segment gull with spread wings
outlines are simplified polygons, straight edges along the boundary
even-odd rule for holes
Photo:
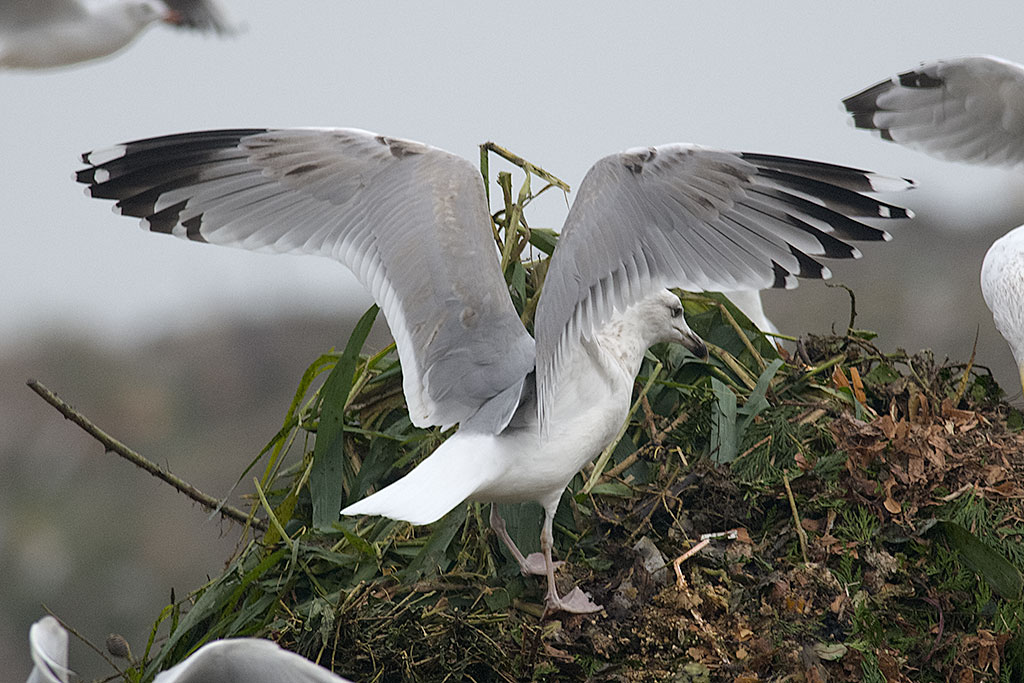
[[[916,68],[896,75],[846,98],[843,102],[856,127],[877,132],[882,138],[942,159],[973,164],[1021,169],[1024,165],[1024,66],[994,56],[969,56],[925,62]],[[984,300],[992,313],[995,325],[1010,347],[1017,366],[1021,385],[1024,390],[1024,226],[1018,226],[995,241],[986,253],[981,267],[980,280]]]
[[[65,66],[109,56],[127,46],[148,27],[157,22],[195,30],[228,33],[232,30],[223,18],[218,5],[212,0],[115,0],[97,4],[84,0],[3,0],[0,4],[0,69],[44,69]]]
[[[82,156],[88,166],[76,175],[92,197],[115,200],[118,213],[141,218],[143,228],[187,239],[260,251],[315,254],[338,259],[355,273],[383,310],[396,342],[411,421],[419,427],[459,425],[460,429],[405,477],[342,510],[342,515],[381,515],[422,525],[433,522],[467,499],[484,502],[536,501],[545,509],[540,553],[524,558],[510,538],[494,504],[490,523],[525,573],[546,576],[549,609],[591,613],[601,608],[577,587],[563,597],[557,592],[552,555],[552,521],[562,493],[572,477],[613,439],[629,409],[632,387],[646,348],[659,341],[678,342],[702,357],[706,346],[687,326],[679,298],[666,288],[721,291],[795,286],[797,277],[830,277],[818,258],[857,258],[861,253],[845,240],[885,240],[888,234],[859,220],[905,218],[909,212],[863,193],[908,189],[910,181],[830,164],[771,155],[727,152],[688,144],[636,148],[600,159],[587,173],[568,214],[539,298],[533,339],[515,311],[501,273],[481,173],[465,159],[427,145],[353,129],[240,129],[188,133],[131,142]]]

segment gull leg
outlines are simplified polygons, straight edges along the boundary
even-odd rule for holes
[[[553,506],[545,506],[545,516],[540,539],[546,567],[547,586],[546,605],[546,612],[562,611],[572,613],[591,613],[599,611],[603,608],[591,600],[589,596],[577,587],[563,597],[558,596],[554,575],[555,564],[552,560],[553,532],[553,516],[558,503],[557,497]]]
[[[492,503],[489,521],[491,527],[497,536],[509,550],[519,565],[521,572],[524,576],[530,575],[545,576],[547,565],[544,556],[540,553],[531,553],[527,558],[523,555],[507,532],[505,520],[499,515],[497,503]],[[556,562],[555,567],[561,566],[565,562]]]

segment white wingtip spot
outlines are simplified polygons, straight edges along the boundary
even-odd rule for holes
[[[109,148],[89,152],[83,155],[83,161],[94,166],[98,166],[113,160],[124,156],[126,149],[126,145],[117,145]]]
[[[900,192],[916,187],[916,183],[910,179],[879,175],[871,173],[867,176],[873,192]]]
[[[821,270],[821,279],[830,279],[833,274],[831,270],[827,267],[823,266]]]
[[[784,289],[795,289],[798,285],[798,279],[794,275],[790,273],[785,276],[784,280],[785,284]]]
[[[139,224],[142,229],[147,231],[151,231],[151,224],[149,218],[140,218]]]
[[[851,257],[854,259],[858,259],[862,258],[863,254],[858,248],[854,247],[852,247],[851,252]]]
[[[887,242],[892,240],[892,235],[886,231],[882,231],[882,240]],[[911,212],[907,211],[908,217],[912,217],[912,216]]]

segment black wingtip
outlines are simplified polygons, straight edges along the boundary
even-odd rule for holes
[[[795,279],[789,271],[774,260],[772,260],[773,278],[772,288],[778,288],[789,289],[796,285]]]
[[[944,81],[940,78],[932,76],[922,71],[913,70],[902,73],[897,76],[900,85],[909,88],[927,89],[940,88],[944,86]]]

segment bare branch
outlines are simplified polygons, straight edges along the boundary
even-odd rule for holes
[[[252,517],[244,511],[226,504],[222,505],[220,500],[202,492],[195,487],[144,457],[109,435],[47,388],[35,380],[28,380],[27,385],[44,400],[56,409],[67,419],[73,422],[91,436],[102,444],[106,452],[112,452],[141,468],[170,485],[207,509],[218,513],[223,517],[245,524],[250,523],[255,527],[263,531],[267,529],[266,521]]]

